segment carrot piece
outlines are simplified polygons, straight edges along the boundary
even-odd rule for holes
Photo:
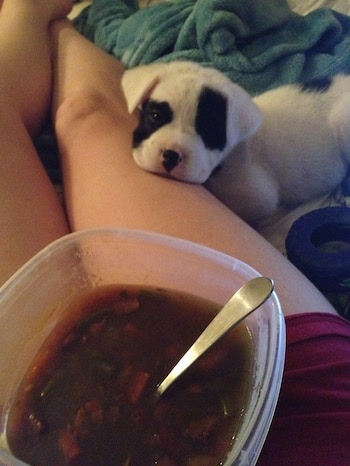
[[[117,302],[115,308],[116,312],[119,314],[127,314],[137,310],[140,306],[139,302],[137,298],[132,296],[122,296],[122,299]]]
[[[127,399],[131,404],[135,404],[138,402],[144,391],[150,378],[150,374],[142,371],[138,371],[132,376],[131,383],[128,389],[127,394]]]
[[[61,450],[65,457],[69,459],[73,459],[80,455],[81,451],[80,447],[75,437],[71,432],[67,431],[62,431],[59,436],[58,443]]]
[[[204,354],[202,358],[201,358],[196,362],[196,366],[200,371],[208,373],[213,371],[219,368],[224,361],[227,356],[227,350],[224,348],[211,348],[208,352]]]
[[[142,332],[140,328],[136,327],[134,323],[128,322],[123,328],[123,332],[129,337],[135,338],[136,339],[140,339],[144,337],[144,333]]]

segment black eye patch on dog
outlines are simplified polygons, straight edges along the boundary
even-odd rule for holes
[[[168,103],[166,102],[159,102],[152,100],[147,100],[142,104],[141,110],[139,124],[135,131],[134,131],[132,144],[133,148],[137,148],[141,143],[160,128],[171,122],[173,118],[173,112]]]
[[[195,122],[195,128],[197,133],[202,139],[206,147],[211,150],[223,150],[226,144],[226,136],[227,102],[225,97],[220,93],[207,87],[204,87],[200,94],[198,102],[197,111]]]
[[[322,93],[327,92],[330,87],[332,83],[332,78],[326,77],[322,77],[320,78],[315,78],[302,84],[301,87],[301,91],[304,92],[315,92]]]

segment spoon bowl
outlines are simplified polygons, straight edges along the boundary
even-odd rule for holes
[[[274,287],[273,281],[266,277],[258,277],[252,279],[244,284],[230,299],[200,335],[194,343],[165,378],[157,387],[156,394],[160,397],[175,381],[181,375],[220,338],[252,312],[261,306],[269,297],[273,291]]]

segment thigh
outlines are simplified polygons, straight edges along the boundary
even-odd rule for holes
[[[0,179],[0,275],[0,284],[8,278],[26,261],[47,244],[68,231],[65,215],[54,190],[37,156],[32,142],[16,109],[11,106],[11,102],[6,101],[7,97],[3,95],[0,113],[0,156],[2,172]]]

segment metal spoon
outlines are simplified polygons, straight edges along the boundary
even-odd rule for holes
[[[239,323],[247,316],[263,304],[270,296],[274,288],[274,283],[271,279],[264,277],[257,277],[244,284],[230,299],[200,335],[195,342],[184,355],[165,378],[158,386],[156,392],[157,396],[161,396],[177,378],[219,339],[229,330]]]

